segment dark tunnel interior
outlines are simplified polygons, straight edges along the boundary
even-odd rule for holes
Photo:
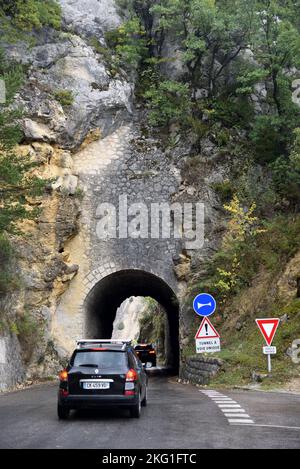
[[[179,367],[179,305],[177,297],[173,291],[165,281],[151,273],[140,270],[122,270],[107,276],[97,283],[87,296],[86,301],[86,336],[89,338],[111,338],[117,309],[122,303],[126,299],[132,296],[152,297],[155,300],[165,309],[168,321],[168,325],[169,347],[167,355],[167,366],[177,372]]]

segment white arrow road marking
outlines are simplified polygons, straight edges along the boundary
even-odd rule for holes
[[[197,306],[199,309],[206,306],[212,306],[212,303],[211,302],[206,304],[197,303]]]
[[[246,412],[237,402],[225,395],[213,390],[208,390],[206,391],[200,391],[208,397],[217,404],[219,408],[227,419],[230,425],[245,425],[254,424],[254,422],[251,418]]]

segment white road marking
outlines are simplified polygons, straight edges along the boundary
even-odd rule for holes
[[[242,407],[238,404],[218,404],[218,407],[222,409],[223,408],[240,408]]]
[[[213,401],[219,408],[227,419],[230,425],[255,425],[253,420],[251,418],[241,406],[235,401],[229,397],[216,391],[212,390],[206,391],[200,391]]]
[[[269,424],[257,424],[253,423],[251,424],[247,424],[248,426],[259,427],[274,428],[281,429],[296,430],[300,431],[300,427],[288,426],[273,425]]]
[[[254,423],[253,420],[249,419],[250,420],[234,419],[228,419],[228,421],[230,424],[234,424],[235,422],[235,424],[239,423],[244,424],[249,424]]]
[[[230,398],[221,396],[219,397],[212,397],[211,399],[215,401],[217,400],[221,400],[228,401],[233,400]]]
[[[233,412],[236,413],[244,413],[245,411],[245,410],[241,408],[239,410],[238,408],[234,409],[228,409],[224,408],[226,409],[219,409],[224,413],[232,412],[233,414]]]
[[[227,401],[213,401],[217,404],[237,404],[237,403],[236,401],[232,401],[231,399]]]

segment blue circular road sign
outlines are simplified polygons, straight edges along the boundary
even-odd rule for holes
[[[196,313],[200,316],[207,317],[211,315],[215,312],[216,308],[216,301],[213,297],[212,295],[204,293],[203,293],[196,296],[193,303],[193,307]]]

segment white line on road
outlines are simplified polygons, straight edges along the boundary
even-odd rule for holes
[[[228,409],[224,408],[226,409],[219,409],[224,413],[232,412],[233,414],[233,412],[236,413],[244,413],[245,411],[245,410],[241,408],[237,409],[239,408],[233,409]]]
[[[267,424],[258,424],[252,423],[254,424],[247,424],[248,426],[257,427],[275,428],[280,429],[296,430],[300,431],[300,427],[286,426],[275,425]]]
[[[219,397],[215,397],[211,398],[213,401],[220,400],[226,401],[230,401],[233,399],[226,397],[222,397],[223,396]]]
[[[237,402],[232,400],[216,400],[218,401],[213,401],[217,404],[237,404]]]
[[[242,407],[238,404],[218,404],[218,407],[222,409],[223,408],[240,408]]]
[[[235,424],[233,423],[238,424],[236,423],[245,424],[249,424],[254,423],[253,420],[249,419],[250,420],[234,419],[228,419],[228,422],[231,424]]]
[[[254,421],[251,418],[246,412],[237,402],[225,395],[213,390],[209,390],[207,391],[200,391],[213,401],[219,408],[227,419],[230,425],[254,425]]]

